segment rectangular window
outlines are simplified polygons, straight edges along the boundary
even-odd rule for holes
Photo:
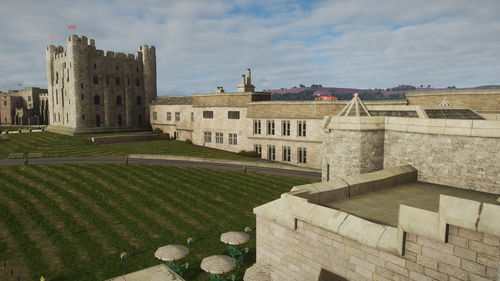
[[[228,119],[240,119],[240,111],[228,111]]]
[[[157,112],[153,112],[153,120],[157,120]]]
[[[282,160],[285,162],[290,162],[291,160],[291,148],[288,146],[283,146],[282,155]]]
[[[98,84],[98,78],[99,77],[95,76],[93,78],[93,84]]]
[[[180,112],[175,112],[175,121],[180,121]]]
[[[229,137],[229,144],[232,145],[237,145],[237,134],[231,134],[230,132]]]
[[[28,101],[31,101],[31,96],[28,96]]]
[[[298,121],[297,125],[298,135],[300,137],[306,137],[306,121]]]
[[[276,153],[275,147],[274,145],[268,145],[268,160],[275,160],[275,151]]]
[[[85,120],[85,114],[82,114],[82,120]]]
[[[109,85],[109,78],[110,77],[106,76],[106,84]]]
[[[221,133],[217,132],[216,135],[216,143],[222,144],[223,142],[223,133]]]
[[[116,80],[116,85],[120,85],[120,78],[116,78],[116,79],[115,82]]]
[[[82,84],[81,82],[80,87],[82,90],[84,86],[83,87],[83,83]]]
[[[191,112],[191,121],[194,121],[194,112]]]
[[[307,152],[306,148],[298,148],[298,163],[303,163],[303,164],[307,163]]]
[[[204,132],[204,142],[207,143],[211,143],[212,137],[212,133],[210,132]]]
[[[212,119],[213,117],[213,111],[203,111],[203,118],[208,119]]]
[[[66,117],[66,122],[69,122],[69,114],[67,112],[66,116],[67,118]]]
[[[290,136],[290,131],[291,133],[290,126],[291,128],[290,124],[290,121],[288,120],[283,120],[282,123],[282,135],[285,136]]]
[[[259,144],[255,144],[254,147],[255,152],[258,158],[262,158],[262,145]]]
[[[267,120],[267,135],[274,135],[275,133],[275,124],[274,120]]]
[[[261,120],[254,120],[253,134],[255,135],[260,134],[261,134]]]
[[[140,79],[136,79],[136,86],[139,87],[140,85]]]
[[[167,112],[166,115],[166,119],[167,121],[171,121],[172,119],[172,117],[171,112]]]

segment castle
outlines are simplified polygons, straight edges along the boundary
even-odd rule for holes
[[[117,132],[143,130],[149,130],[149,104],[157,97],[156,84],[156,61],[155,46],[141,45],[136,55],[104,51],[96,49],[94,40],[83,36],[70,35],[67,42],[67,51],[61,46],[49,45],[46,50],[46,62],[48,86],[48,99],[50,111],[50,125],[46,130],[70,135],[106,132]]]
[[[10,90],[6,93],[0,92],[0,125],[14,125],[18,126],[27,125],[47,125],[49,121],[48,118],[49,113],[48,102],[48,97],[47,90],[34,87],[29,87],[22,90]]]

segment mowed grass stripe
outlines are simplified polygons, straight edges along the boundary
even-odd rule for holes
[[[123,165],[110,165],[109,167],[117,177],[131,181],[133,182],[132,186],[143,186],[146,188],[134,188],[135,192],[139,193],[144,197],[143,201],[148,200],[157,202],[160,209],[155,211],[161,211],[175,213],[178,217],[179,220],[175,220],[171,222],[184,221],[181,225],[176,226],[176,228],[190,226],[195,226],[194,229],[188,231],[201,231],[206,230],[203,224],[203,220],[196,216],[191,216],[192,210],[191,206],[182,203],[184,202],[168,193],[164,193],[160,187],[162,183],[153,181],[153,179],[148,175],[146,167],[138,166],[140,167]]]
[[[35,205],[14,191],[9,187],[8,182],[3,181],[8,177],[1,173],[0,184],[3,188],[0,192],[0,197],[9,198],[6,205],[10,210],[10,212],[16,214],[19,219],[23,219],[22,223],[23,231],[26,231],[30,241],[33,241],[32,245],[36,245],[39,249],[33,251],[40,251],[40,259],[52,261],[49,263],[43,263],[39,264],[30,259],[28,262],[33,268],[35,272],[41,272],[56,271],[61,269],[62,262],[60,255],[60,248],[53,243],[52,239],[52,235],[57,238],[61,238],[61,236],[41,214]]]
[[[100,167],[104,167],[108,165],[93,165],[91,166],[84,166],[81,168],[81,172],[87,179],[95,181],[96,185],[100,191],[106,193],[110,204],[116,203],[123,211],[123,216],[134,221],[138,228],[136,229],[132,229],[137,235],[141,236],[145,239],[157,239],[161,237],[160,233],[158,233],[158,229],[162,221],[158,221],[158,215],[149,210],[150,204],[147,202],[135,202],[123,195],[125,193],[133,198],[137,194],[128,186],[119,184],[111,175],[102,173]],[[146,215],[144,211],[139,209],[139,204],[143,204],[148,211],[148,215]],[[148,232],[140,231],[147,228]],[[113,200],[110,200],[112,196]],[[91,175],[92,179],[89,178]]]
[[[200,196],[201,190],[198,186],[193,188],[192,184],[190,184],[193,178],[185,180],[179,179],[180,173],[179,172],[187,168],[158,167],[162,171],[156,171],[153,169],[147,169],[145,165],[143,173],[149,176],[146,178],[156,186],[160,187],[158,192],[163,194],[172,198],[172,193],[179,194],[179,195],[175,200],[180,204],[184,205],[189,212],[196,212],[193,207],[194,206],[186,203],[187,199],[193,201],[197,206],[202,207],[204,212],[198,212],[198,214],[206,219],[204,223],[208,220],[212,223],[216,224],[220,227],[221,226],[217,218],[223,215],[227,216],[229,218],[235,218],[238,216],[231,213],[227,213],[227,210],[222,206],[214,207],[220,204],[212,196]]]
[[[65,195],[70,201],[75,204],[73,207],[81,210],[81,213],[85,215],[90,222],[95,225],[95,229],[86,229],[89,231],[97,232],[100,236],[104,238],[100,243],[105,243],[104,249],[109,253],[119,251],[119,249],[132,248],[129,242],[135,239],[124,239],[123,236],[130,236],[130,229],[124,226],[120,227],[121,224],[115,224],[118,222],[128,222],[115,208],[109,205],[107,198],[103,196],[96,188],[96,187],[87,181],[82,180],[82,176],[77,179],[73,176],[78,173],[78,169],[67,167],[70,165],[58,165],[56,166],[42,166],[50,172],[61,177],[68,183],[67,187],[68,191]]]

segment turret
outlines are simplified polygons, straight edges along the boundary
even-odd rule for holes
[[[143,79],[145,96],[144,98],[145,114],[144,119],[149,124],[149,105],[157,96],[156,71],[156,60],[155,47],[153,46],[144,45],[139,48],[138,58],[142,58],[143,68]]]

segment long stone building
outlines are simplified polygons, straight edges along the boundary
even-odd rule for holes
[[[49,131],[67,134],[83,134],[105,132],[114,132],[144,130],[150,129],[149,122],[149,105],[156,97],[156,61],[155,46],[141,45],[136,55],[109,51],[96,50],[95,41],[84,36],[71,35],[68,39],[66,51],[62,46],[49,45],[46,50],[46,60],[48,87],[48,97],[50,112],[50,122]]]
[[[0,125],[5,125],[9,126],[14,125],[47,125],[49,120],[48,119],[49,114],[47,89],[42,89],[34,87],[29,87],[22,90],[10,90],[6,93],[0,92]]]
[[[265,159],[301,166],[320,169],[322,161],[322,144],[326,133],[321,129],[324,124],[324,117],[337,114],[347,105],[349,101],[271,101],[271,93],[255,92],[251,80],[251,73],[248,69],[237,88],[237,92],[225,92],[222,87],[217,87],[214,93],[196,94],[189,96],[176,96],[159,97],[151,103],[151,124],[154,129],[159,129],[178,140],[191,140],[194,144],[233,152],[248,151],[256,151],[259,156]],[[480,119],[494,119],[500,116],[500,90],[455,90],[447,92],[439,91],[420,94],[408,94],[408,100],[365,101],[365,103],[372,116],[399,116],[429,118],[433,118],[437,116],[427,116],[426,111],[438,106],[446,96],[454,109],[464,108],[467,112],[473,107],[472,114],[481,113]]]

